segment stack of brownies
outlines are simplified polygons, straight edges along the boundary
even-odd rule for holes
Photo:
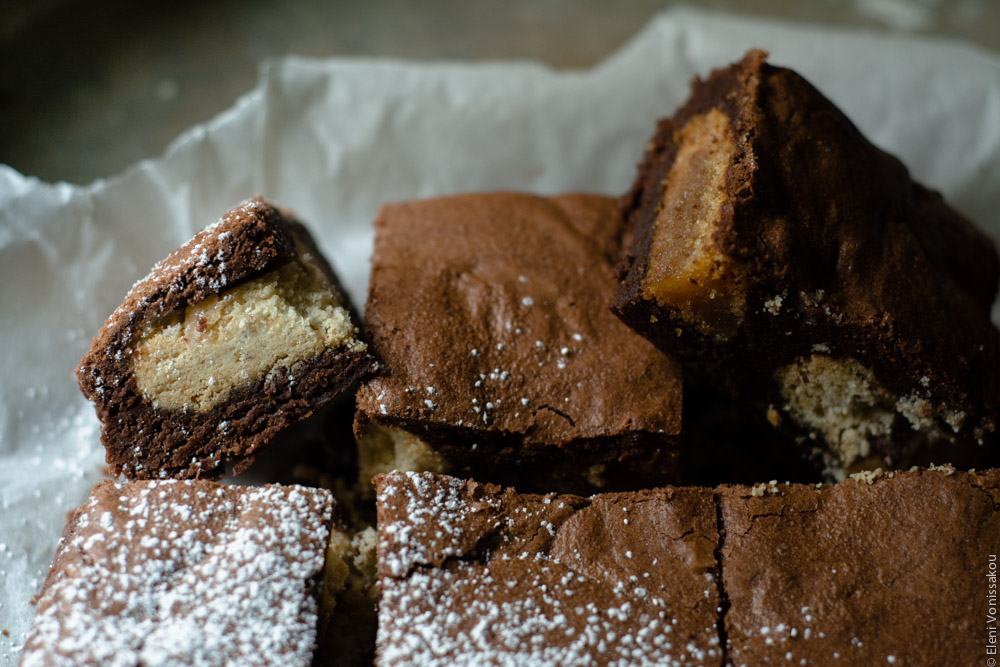
[[[210,665],[232,664],[545,665],[971,664],[987,654],[987,571],[1000,546],[1000,451],[1000,334],[989,319],[1000,272],[995,244],[931,191],[913,182],[901,162],[870,144],[841,112],[798,74],[766,64],[764,52],[751,51],[738,63],[695,82],[688,103],[656,127],[631,190],[618,201],[598,195],[473,194],[383,206],[376,222],[371,282],[363,325],[306,229],[287,212],[259,199],[244,202],[153,268],[103,326],[77,371],[82,390],[96,404],[110,468],[122,481],[107,481],[69,518],[38,605],[21,664]],[[243,473],[268,444],[268,457],[309,466],[311,485],[221,486],[206,479]],[[351,461],[350,478],[334,478],[313,453],[303,460],[287,428],[316,413],[330,459]],[[354,396],[353,439],[341,421]]]

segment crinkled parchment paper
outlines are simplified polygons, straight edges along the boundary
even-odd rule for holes
[[[93,410],[78,392],[72,372],[100,325],[129,289],[158,260],[245,197],[261,194],[293,209],[310,225],[357,303],[363,303],[372,241],[370,224],[381,202],[477,190],[514,189],[548,193],[582,189],[615,194],[625,190],[656,118],[668,114],[685,98],[690,78],[739,58],[749,46],[769,49],[774,63],[795,67],[838,103],[875,143],[901,156],[920,180],[940,190],[963,212],[996,235],[1000,228],[1000,57],[960,44],[765,22],[679,10],[661,15],[615,55],[588,71],[555,71],[533,63],[421,63],[378,60],[307,60],[291,57],[266,64],[257,87],[221,116],[184,134],[159,160],[142,162],[120,176],[84,187],[45,184],[0,166],[0,329],[4,350],[0,363],[0,631],[0,663],[14,663],[34,611],[29,601],[41,586],[67,512],[81,503],[100,476],[103,454]]]

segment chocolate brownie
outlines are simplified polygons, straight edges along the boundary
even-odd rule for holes
[[[305,228],[286,213],[257,198],[241,204],[158,264],[146,278],[137,283],[103,326],[76,372],[82,390],[95,404],[102,426],[102,438],[112,470],[132,478],[222,476],[228,461],[234,462],[237,475],[252,463],[256,452],[283,428],[302,419],[343,392],[377,366],[352,321],[351,310],[334,275]]]
[[[679,366],[615,318],[608,309],[615,287],[611,272],[620,251],[621,227],[613,199],[592,195],[570,195],[548,198],[512,193],[466,195],[384,206],[375,223],[376,240],[366,318],[372,345],[388,372],[365,383],[358,394],[362,470],[369,474],[395,469],[461,471],[487,481],[502,481],[529,488],[637,487],[669,478],[677,468],[677,440],[681,425],[682,384]]]
[[[333,500],[328,491],[291,486],[233,487],[202,481],[151,480],[120,483],[108,481],[95,487],[88,502],[70,516],[44,586],[22,656],[22,665],[141,665],[164,664],[213,665],[310,665],[316,641],[321,578],[331,530]]]
[[[964,466],[994,462],[1000,387],[1000,335],[988,316],[999,278],[995,244],[932,191],[914,182],[900,161],[869,143],[841,111],[796,72],[766,64],[764,52],[751,51],[738,63],[693,84],[691,97],[673,117],[661,121],[642,161],[633,189],[622,200],[623,216],[635,239],[618,270],[620,279],[614,307],[623,320],[713,384],[748,403],[773,423],[786,428],[839,479],[854,470],[947,459]]]
[[[729,605],[725,618],[729,661],[734,665],[784,664],[801,665],[985,665],[990,598],[989,574],[995,575],[996,556],[1000,543],[1000,470],[966,474],[945,468],[878,475],[862,474],[833,486],[772,485],[721,487],[718,491],[723,527],[722,574]]]
[[[377,476],[379,585],[381,590],[376,660],[377,665],[541,664],[546,665],[603,664],[722,665],[719,626],[720,599],[716,581],[717,518],[711,489],[671,488],[583,497],[564,495],[520,495],[511,489],[427,473],[398,472]]]

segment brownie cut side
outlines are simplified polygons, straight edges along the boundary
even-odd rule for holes
[[[520,495],[512,489],[426,473],[398,472],[377,477],[379,585],[381,589],[376,665],[536,664],[541,665],[615,664],[620,665],[722,665],[718,622],[720,603],[716,574],[716,513],[711,489],[673,488],[596,495],[590,498],[565,495]]]
[[[960,473],[949,467],[882,474],[863,473],[835,485],[771,485],[719,487],[718,492],[724,535],[721,553],[723,581],[730,605],[725,618],[729,662],[734,665],[786,664],[799,665],[970,665],[986,662],[990,608],[990,577],[1000,542],[1000,470]]]
[[[103,326],[76,372],[82,392],[95,403],[102,426],[102,438],[112,470],[131,478],[220,477],[227,462],[234,462],[237,475],[252,464],[256,452],[278,432],[313,413],[377,368],[353,322],[351,310],[329,265],[322,257],[305,227],[275,207],[259,199],[242,203],[166,258],[135,286]]]
[[[21,659],[21,665],[150,665],[154,664],[217,665],[311,665],[316,642],[320,591],[334,503],[329,491],[294,486],[235,487],[194,480],[146,480],[98,484],[88,501],[69,518],[43,589]]]
[[[536,489],[638,488],[671,479],[676,472],[682,396],[680,367],[607,311],[614,294],[613,265],[620,251],[621,227],[613,199],[591,195],[570,195],[548,198],[512,193],[466,195],[384,206],[375,223],[376,241],[365,321],[372,344],[387,372],[364,383],[358,394],[358,421],[363,475],[398,469],[449,471]]]
[[[623,320],[711,384],[750,406],[801,442],[803,454],[819,460],[830,476],[841,479],[853,471],[947,460],[964,467],[994,463],[1000,384],[1000,335],[989,319],[998,280],[998,260],[994,243],[934,193],[913,181],[904,165],[868,142],[841,111],[796,72],[766,64],[764,52],[751,51],[738,63],[693,84],[691,98],[673,117],[661,121],[642,161],[633,189],[620,201],[632,242],[620,266],[615,310]]]

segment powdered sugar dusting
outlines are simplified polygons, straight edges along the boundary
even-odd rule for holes
[[[228,283],[226,263],[230,256],[233,237],[230,229],[255,216],[268,214],[270,206],[261,199],[252,199],[243,202],[197,234],[190,242],[153,266],[148,275],[136,282],[130,291],[130,295],[151,284],[169,281],[168,295],[182,290],[184,277],[191,270],[195,271],[195,278],[203,288],[218,291],[226,287]],[[125,302],[112,314],[112,319],[127,315],[123,308],[130,302],[127,296]],[[211,245],[219,245],[213,256],[208,252]]]
[[[405,580],[391,579],[384,582],[379,622],[379,655],[382,665],[584,665],[695,665],[720,662],[721,652],[718,646],[700,646],[673,628],[677,621],[662,598],[637,602],[633,596],[606,588],[586,577],[576,576],[552,562],[541,561],[531,579],[518,581],[504,578],[504,569],[462,562],[428,572],[415,572]],[[517,592],[517,596],[496,595],[506,589]],[[568,575],[573,585],[559,585]],[[604,592],[603,599],[593,597]]]
[[[650,563],[613,567],[614,555],[603,563],[579,562],[584,556],[573,547],[581,533],[569,526],[590,504],[603,501],[567,496],[525,496],[429,473],[392,473],[379,480],[379,544],[381,601],[379,607],[378,651],[379,665],[692,665],[719,664],[722,658],[714,593],[713,574],[698,575],[684,565],[666,578],[688,578],[698,596],[681,598],[656,584],[665,578],[641,571]]]
[[[448,477],[436,477],[428,473],[405,472],[398,475],[406,481],[401,484],[387,484],[381,487],[377,500],[380,506],[401,510],[408,521],[390,523],[380,530],[380,539],[386,542],[386,548],[380,549],[380,570],[395,576],[403,576],[416,565],[436,563],[446,558],[462,554],[466,536],[463,519],[469,513],[478,511],[481,506],[469,502],[461,495],[466,486],[463,481]],[[499,504],[495,500],[487,498],[484,502],[495,507]]]
[[[310,664],[316,639],[317,607],[316,582],[322,570],[332,511],[332,499],[327,491],[297,487],[224,487],[207,482],[168,481],[105,483],[96,488],[88,503],[73,517],[59,548],[23,654],[23,666],[93,663],[105,665],[217,664],[272,665]]]

